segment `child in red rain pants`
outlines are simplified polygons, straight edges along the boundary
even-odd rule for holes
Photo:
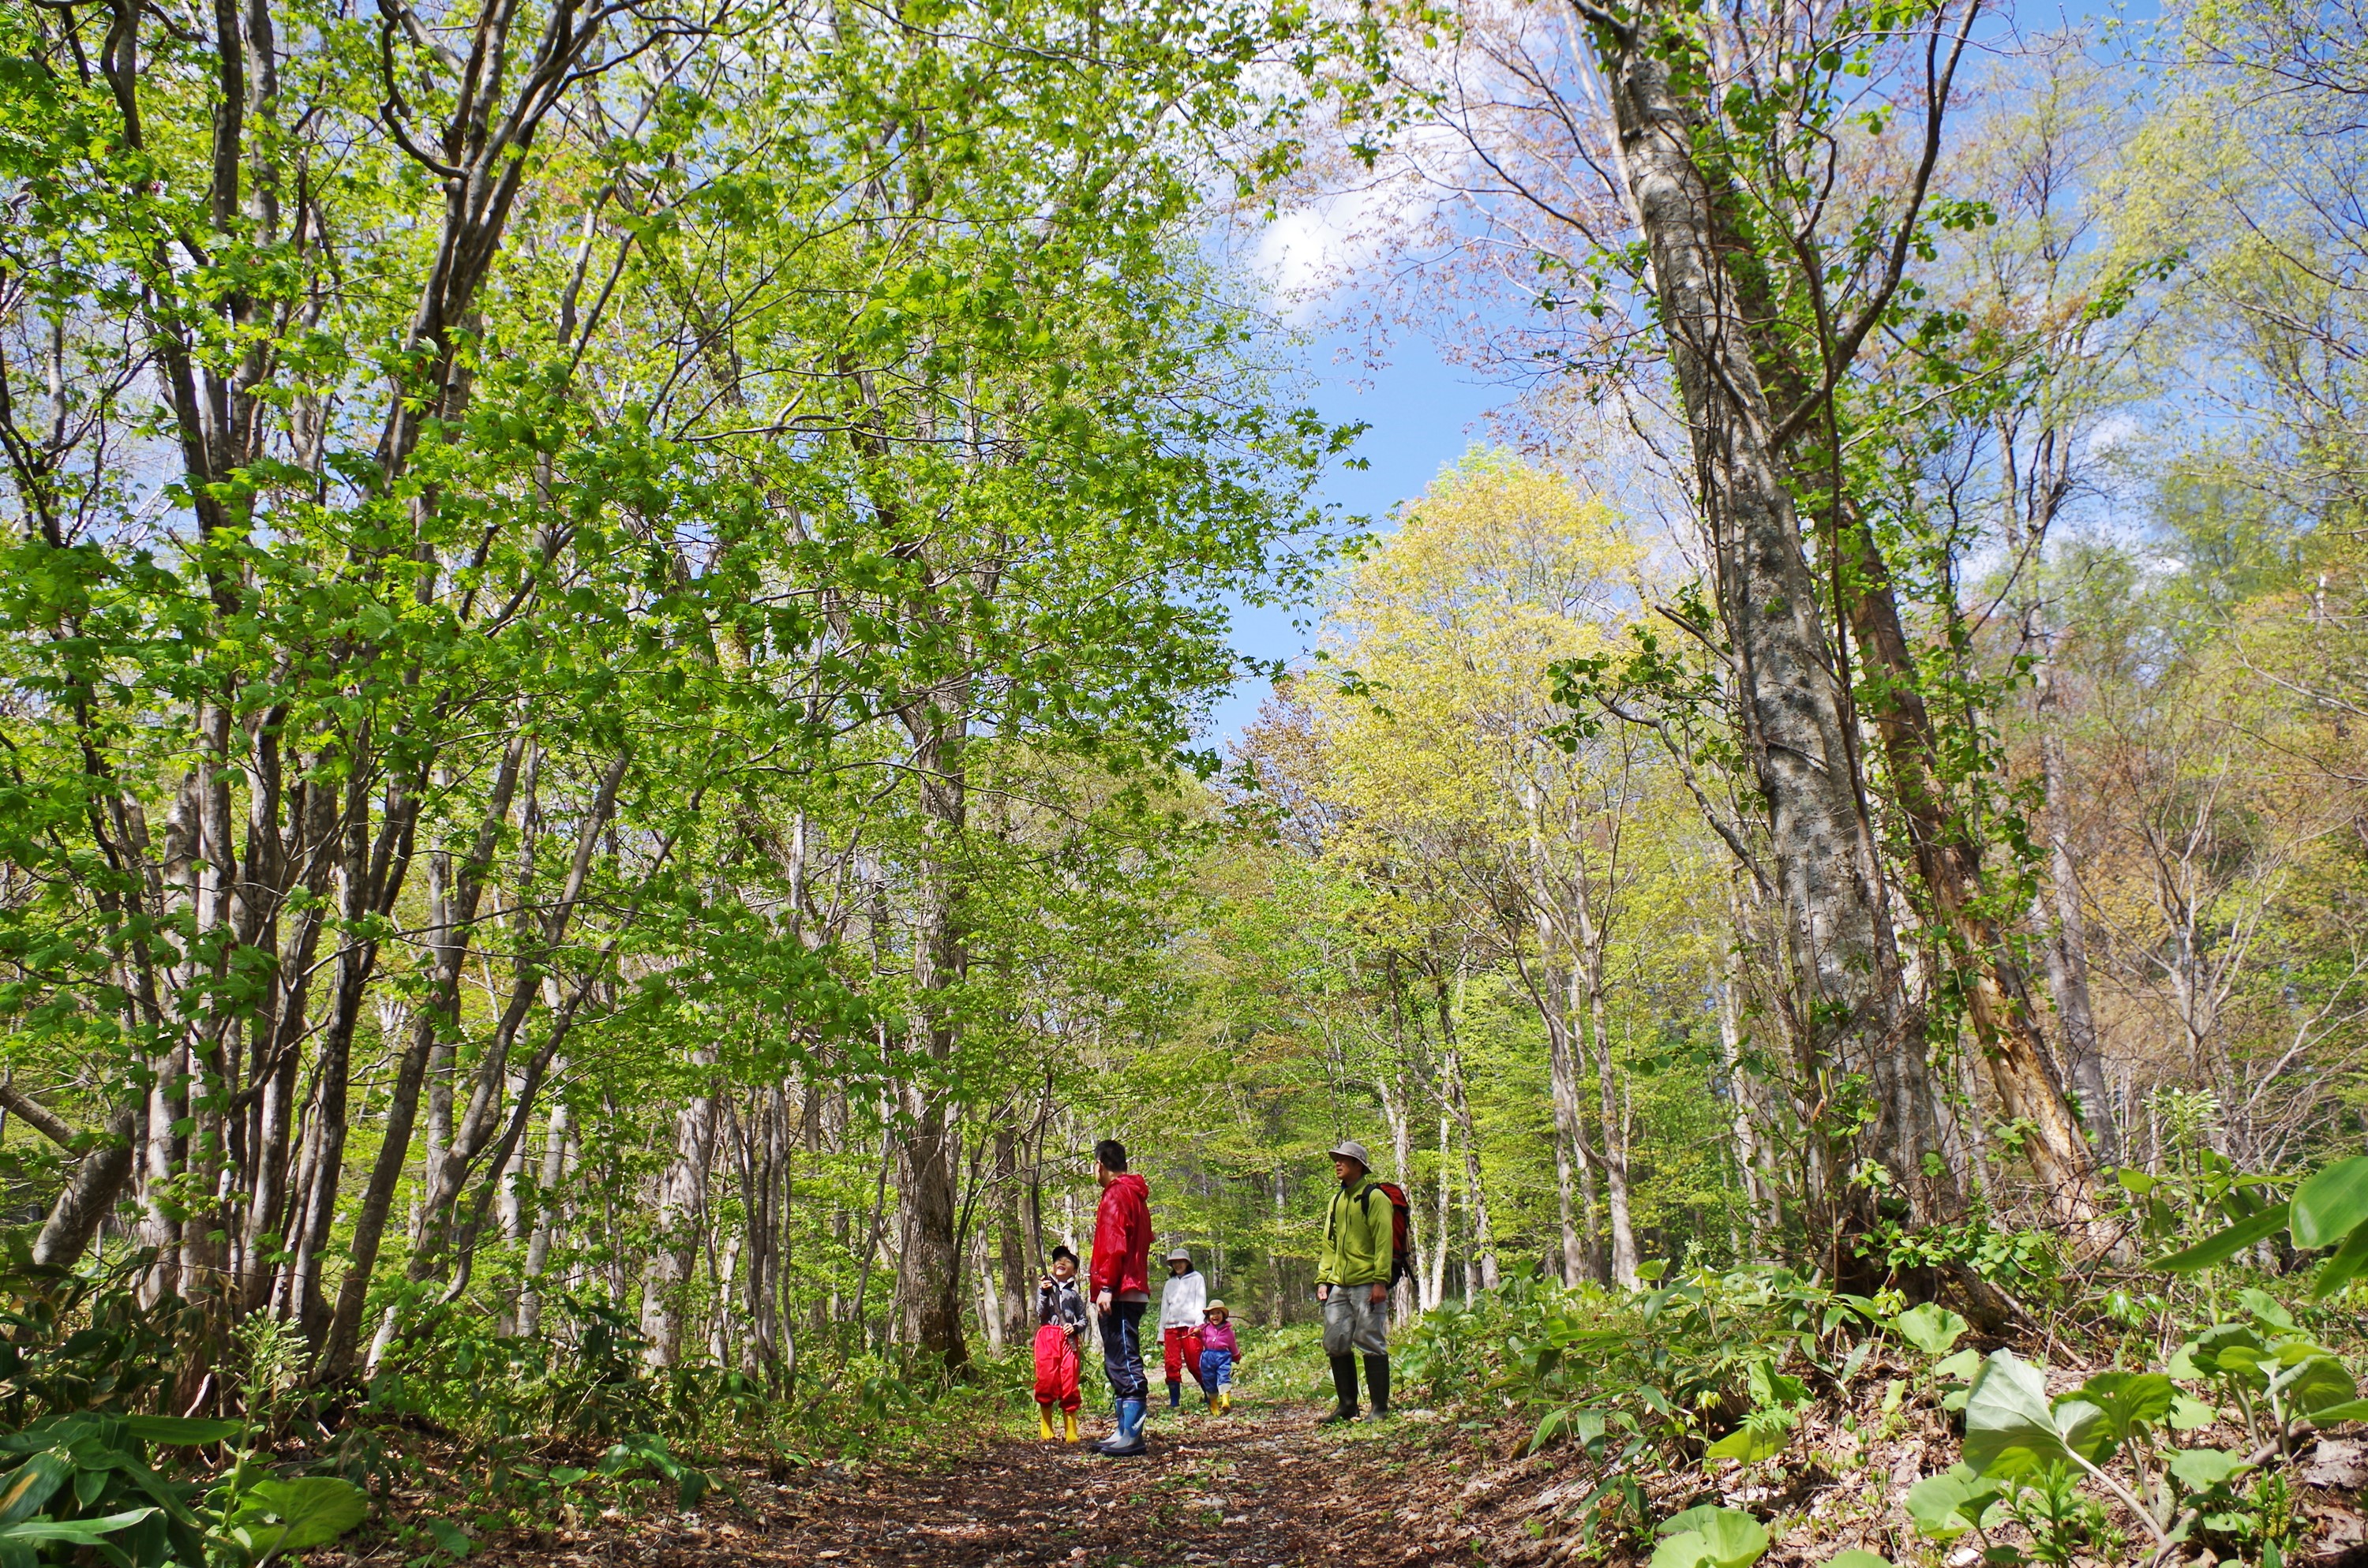
[[[1190,1253],[1179,1246],[1167,1256],[1171,1277],[1164,1282],[1160,1315],[1167,1387],[1172,1409],[1179,1407],[1182,1379],[1189,1376],[1198,1382],[1206,1293],[1206,1278],[1192,1267]]]
[[[1078,1441],[1080,1343],[1087,1326],[1084,1298],[1075,1283],[1078,1267],[1076,1256],[1064,1245],[1053,1250],[1048,1276],[1040,1281],[1038,1313],[1040,1324],[1034,1341],[1035,1396],[1040,1407],[1040,1437],[1052,1442],[1063,1435],[1054,1428],[1053,1411],[1056,1405],[1064,1412],[1066,1442]]]

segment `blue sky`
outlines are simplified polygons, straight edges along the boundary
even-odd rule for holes
[[[1515,389],[1477,381],[1465,369],[1447,364],[1419,337],[1402,338],[1390,351],[1390,362],[1375,370],[1363,362],[1360,339],[1352,350],[1345,335],[1318,337],[1306,351],[1312,382],[1303,392],[1318,415],[1335,424],[1362,422],[1369,426],[1355,450],[1369,465],[1361,470],[1337,466],[1326,476],[1316,497],[1347,514],[1382,522],[1399,501],[1419,494],[1441,469],[1487,437],[1484,423],[1488,412],[1512,401]],[[1315,635],[1313,606],[1294,609],[1242,607],[1235,609],[1235,647],[1260,660],[1295,659],[1309,649]],[[1245,677],[1215,706],[1205,742],[1223,750],[1254,717],[1270,688],[1263,677]]]
[[[1364,422],[1369,427],[1355,449],[1366,468],[1334,468],[1319,487],[1318,499],[1381,524],[1396,503],[1420,494],[1442,468],[1487,437],[1486,415],[1516,400],[1518,388],[1480,379],[1468,369],[1448,364],[1417,335],[1400,335],[1379,368],[1369,365],[1362,335],[1340,332],[1316,337],[1304,358],[1311,378],[1304,394],[1320,415],[1335,423]],[[2107,19],[2143,26],[2159,16],[2157,0],[2054,0],[2050,3],[2007,0],[1989,8],[1996,38],[2024,29],[2044,33]],[[1298,659],[1315,640],[1313,606],[1268,608],[1235,607],[1235,647],[1259,660]],[[1230,694],[1215,704],[1201,743],[1224,750],[1253,718],[1270,689],[1263,676],[1238,679]],[[1978,46],[1966,69],[1977,73],[1983,65]],[[1337,298],[1323,312],[1339,320]]]

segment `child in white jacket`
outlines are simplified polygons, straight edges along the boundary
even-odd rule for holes
[[[1205,1316],[1206,1278],[1192,1268],[1190,1254],[1179,1246],[1167,1255],[1171,1275],[1163,1284],[1160,1318],[1166,1375],[1171,1409],[1179,1408],[1183,1374],[1189,1369],[1196,1383],[1200,1381],[1201,1331]]]

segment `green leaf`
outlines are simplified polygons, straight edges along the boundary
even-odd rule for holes
[[[1656,1533],[1664,1536],[1651,1561],[1651,1568],[1750,1568],[1768,1550],[1769,1540],[1764,1528],[1749,1515],[1736,1510],[1707,1506],[1686,1510],[1656,1526]]]
[[[2340,1406],[2359,1399],[2359,1389],[2350,1370],[2332,1357],[2323,1354],[2312,1354],[2280,1374],[2270,1385],[2290,1407],[2315,1417],[2321,1411]]]
[[[2237,1324],[2219,1324],[2208,1328],[2184,1349],[2188,1360],[2201,1376],[2227,1379],[2253,1388],[2267,1386],[2265,1366],[2275,1358],[2250,1326]]]
[[[2294,1243],[2300,1247],[2316,1248],[2337,1245],[2368,1221],[2368,1156],[2356,1156],[2330,1165],[2304,1182],[2291,1203]]]
[[[81,1546],[97,1546],[105,1536],[136,1524],[158,1511],[152,1507],[144,1507],[98,1518],[63,1520],[31,1519],[0,1526],[0,1542],[64,1542]]]
[[[449,1556],[457,1560],[468,1556],[474,1543],[464,1530],[446,1520],[436,1517],[427,1517],[422,1521],[440,1550]]]
[[[1859,1549],[1846,1549],[1826,1561],[1825,1568],[1894,1568],[1887,1560],[1873,1552]]]
[[[2155,1261],[2147,1267],[2174,1273],[2192,1272],[2219,1264],[2242,1250],[2288,1226],[2290,1205],[2283,1203],[2268,1207],[2182,1251]]]
[[[200,1446],[236,1439],[246,1431],[245,1423],[236,1421],[148,1415],[135,1415],[123,1418],[122,1425],[127,1435],[144,1441],[179,1446]]]
[[[1980,1527],[1985,1513],[2006,1490],[2004,1483],[1976,1475],[1968,1466],[1960,1463],[1942,1474],[1918,1482],[1908,1492],[1905,1505],[1921,1534],[1946,1544]]]
[[[1982,1363],[1982,1354],[1976,1349],[1969,1347],[1956,1352],[1935,1364],[1932,1370],[1939,1376],[1968,1382],[1977,1374]]]
[[[2340,1422],[2368,1420],[2368,1399],[2355,1399],[2344,1403],[2323,1407],[2310,1415],[2315,1425],[2325,1426]]]
[[[1927,1302],[1905,1312],[1893,1321],[1893,1325],[1907,1342],[1930,1356],[1939,1357],[1948,1354],[1956,1342],[1969,1328],[1967,1321],[1954,1312]]]
[[[1752,1362],[1747,1371],[1747,1380],[1751,1398],[1756,1405],[1764,1410],[1788,1410],[1808,1403],[1808,1390],[1802,1380],[1776,1372],[1771,1364],[1763,1359]]]
[[[1965,1462],[1977,1473],[2012,1479],[2072,1454],[2061,1419],[2069,1417],[2093,1428],[2100,1415],[2094,1405],[2077,1401],[2062,1414],[2048,1401],[2043,1370],[2001,1349],[1988,1357],[1968,1392],[1963,1451]]]
[[[2051,1412],[2066,1450],[2095,1464],[2115,1452],[2119,1443],[2102,1409],[2075,1392],[2055,1400]]]
[[[1783,1451],[1787,1442],[1787,1434],[1777,1430],[1764,1430],[1748,1424],[1705,1449],[1705,1459],[1734,1459],[1748,1463],[1765,1460]]]
[[[580,1468],[570,1466],[558,1466],[550,1471],[547,1479],[555,1485],[571,1485],[586,1478],[592,1472]]]
[[[2176,1394],[2165,1423],[2172,1429],[2183,1432],[2200,1429],[2214,1424],[2219,1415],[2213,1407],[2184,1393]]]
[[[226,1528],[262,1553],[302,1552],[327,1544],[361,1523],[368,1514],[368,1496],[353,1483],[328,1476],[287,1481],[267,1481],[249,1490],[226,1523]]]
[[[2238,1300],[2257,1322],[2287,1333],[2296,1332],[2298,1327],[2283,1304],[2257,1288],[2247,1288],[2238,1291]]]
[[[68,1457],[52,1449],[34,1454],[0,1486],[0,1525],[12,1524],[37,1512],[74,1472],[76,1467]]]
[[[2169,1471],[2192,1490],[2202,1490],[2226,1482],[2247,1468],[2242,1459],[2225,1450],[2200,1448],[2179,1450],[2167,1461]]]
[[[2352,1279],[2368,1271],[2368,1225],[2354,1228],[2342,1245],[2323,1265],[2313,1284],[2313,1297],[2321,1299],[2334,1294]]]
[[[2163,1423],[2179,1393],[2169,1379],[2160,1373],[2110,1371],[2092,1376],[2078,1392],[2078,1397],[2097,1409],[2116,1447],[2125,1443],[2149,1427]]]

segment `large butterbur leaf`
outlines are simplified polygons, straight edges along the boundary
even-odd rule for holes
[[[2068,1455],[2047,1393],[2042,1370],[2004,1349],[1991,1354],[1973,1381],[1965,1407],[1964,1460],[1975,1473],[2009,1478],[2021,1475]]]
[[[2273,1378],[2271,1387],[2288,1408],[2317,1418],[2322,1413],[2356,1401],[2360,1392],[2351,1373],[2341,1362],[2324,1353],[2312,1353],[2302,1358]]]
[[[1907,1512],[1922,1534],[1945,1544],[1981,1527],[1986,1514],[1996,1506],[2007,1488],[2002,1481],[1977,1475],[1967,1465],[1958,1464],[1945,1473],[1920,1481],[1909,1489],[1906,1502]]]
[[[1751,1568],[1767,1551],[1770,1542],[1764,1528],[1748,1513],[1722,1507],[1702,1506],[1687,1510],[1662,1522],[1656,1530],[1662,1537],[1651,1560],[1651,1568]]]
[[[2215,1324],[2203,1332],[2173,1358],[2170,1375],[2224,1379],[2247,1388],[2264,1388],[2274,1366],[2275,1355],[2250,1325],[2240,1324]]]
[[[315,1477],[260,1483],[247,1494],[226,1524],[227,1530],[252,1552],[259,1555],[302,1552],[329,1543],[361,1523],[368,1514],[368,1496],[351,1483],[336,1478]]]
[[[2338,1245],[2368,1221],[2368,1156],[2356,1156],[2332,1164],[2303,1183],[2291,1203],[2291,1227],[2296,1246],[2314,1248]]]
[[[1787,1445],[1788,1435],[1783,1429],[1748,1424],[1705,1449],[1706,1459],[1731,1459],[1748,1463],[1761,1460],[1782,1453]]]
[[[2103,1409],[2078,1393],[2051,1403],[2046,1393],[2044,1370],[2002,1349],[1987,1359],[1967,1395],[1964,1460],[1978,1474],[2011,1479],[2073,1457],[2091,1461],[2112,1449],[2118,1440]]]
[[[2099,1411],[2100,1426],[2115,1446],[2128,1442],[2135,1437],[2165,1422],[2179,1393],[2169,1378],[2157,1372],[2108,1371],[2090,1377],[2078,1392],[2078,1397]]]
[[[2323,1407],[2313,1413],[2312,1418],[2316,1424],[2324,1426],[2345,1421],[2368,1421],[2368,1399],[2355,1399],[2342,1403]]]
[[[2220,1449],[2205,1448],[2180,1450],[2172,1454],[2167,1464],[2168,1471],[2191,1490],[2201,1490],[2229,1481],[2246,1469],[2245,1461],[2237,1456]]]
[[[1929,1356],[1938,1357],[1946,1356],[1970,1325],[1959,1313],[1928,1302],[1908,1310],[1894,1320],[1893,1325],[1906,1341]]]

